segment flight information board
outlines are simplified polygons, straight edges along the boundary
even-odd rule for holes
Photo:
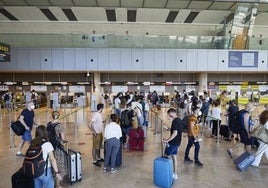
[[[3,43],[0,42],[0,62],[10,62],[10,45]]]

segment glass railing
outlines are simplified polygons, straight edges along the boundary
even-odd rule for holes
[[[220,36],[176,36],[146,35],[142,36],[112,35],[113,34],[107,35],[53,35],[51,34],[47,35],[35,34],[37,35],[23,34],[0,34],[0,42],[8,44],[13,48],[151,48],[174,49],[232,49],[233,38]],[[248,49],[261,50],[268,50],[268,39],[260,38],[248,38]]]

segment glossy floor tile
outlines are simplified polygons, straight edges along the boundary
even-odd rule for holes
[[[91,134],[87,126],[90,117],[90,113],[89,109],[60,109],[62,116],[73,113],[62,120],[66,127],[67,136],[70,141],[69,147],[81,152],[83,169],[82,170],[83,180],[67,187],[88,188],[153,188],[153,160],[161,154],[161,134],[155,134],[154,128],[157,122],[160,126],[161,119],[167,127],[171,123],[166,116],[166,109],[164,108],[158,112],[161,118],[156,120],[155,115],[149,116],[150,124],[147,131],[147,135],[144,152],[138,151],[129,151],[123,148],[123,164],[119,171],[113,174],[103,173],[101,168],[96,167],[92,165],[91,149],[92,139]],[[249,167],[247,171],[241,172],[236,169],[233,163],[233,159],[230,159],[225,150],[230,147],[232,143],[223,140],[215,143],[215,139],[210,137],[210,130],[204,127],[204,133],[202,137],[200,153],[200,159],[204,164],[203,168],[193,164],[183,163],[184,151],[187,144],[187,137],[183,135],[182,143],[179,149],[178,160],[178,174],[179,178],[174,182],[173,187],[194,188],[212,188],[216,187],[225,188],[240,187],[249,188],[255,187],[258,188],[268,188],[268,162],[264,155],[260,168]],[[14,120],[18,117],[20,110],[9,113],[2,109],[0,119],[0,188],[11,187],[10,177],[21,166],[23,158],[14,156],[17,148],[12,146],[17,146],[21,138],[14,136],[15,145],[10,133],[9,124],[10,120]],[[37,124],[44,124],[51,119],[51,109],[43,108],[35,110]],[[234,159],[244,151],[242,146],[235,154]],[[105,109],[104,118],[106,119],[111,109]],[[163,130],[163,137],[167,137],[170,133]],[[190,153],[190,157],[193,158],[193,147]],[[23,148],[25,153],[26,147]]]

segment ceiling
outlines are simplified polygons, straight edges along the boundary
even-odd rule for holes
[[[189,23],[212,24],[219,24],[223,23],[225,16],[229,22],[232,21],[233,15],[237,4],[235,1],[221,0],[216,1],[208,0],[127,0],[0,0],[0,21],[28,21],[26,22],[37,21],[43,22],[50,21],[79,21],[102,22],[146,22],[169,23]],[[268,25],[268,20],[266,19],[268,15],[268,0],[267,3],[260,3],[258,10],[259,15],[257,16],[255,24],[258,25]]]
[[[118,34],[117,30],[121,29],[123,34],[128,34],[132,35],[143,31],[142,35],[146,34],[187,36],[188,35],[195,36],[215,35],[219,25],[223,26],[224,23],[230,26],[233,20],[235,11],[237,6],[237,2],[248,2],[251,0],[240,0],[236,1],[224,0],[0,0],[0,35],[17,34],[28,34],[32,33],[37,34],[96,34],[114,34]],[[267,33],[265,32],[268,28],[268,0],[253,0],[251,2],[259,2],[258,12],[255,21],[255,27],[262,30],[256,33]],[[192,27],[198,25],[200,29]],[[180,27],[175,27],[171,28],[172,25]],[[215,26],[213,29],[209,26]],[[123,23],[125,27],[122,29]],[[261,35],[265,38],[265,34]],[[35,26],[38,22],[38,27]]]

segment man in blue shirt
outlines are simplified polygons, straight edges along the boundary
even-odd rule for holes
[[[22,152],[21,152],[24,145],[26,141],[30,144],[30,143],[32,140],[31,132],[33,125],[33,124],[37,124],[34,122],[34,110],[35,106],[33,102],[29,102],[27,105],[27,108],[23,109],[23,110],[20,115],[19,120],[24,126],[26,130],[22,136],[22,139],[19,145],[19,148],[17,153],[15,154],[18,156],[22,156]]]

